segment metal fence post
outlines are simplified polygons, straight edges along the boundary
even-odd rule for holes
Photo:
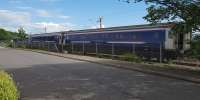
[[[40,49],[40,42],[38,42],[38,49]]]
[[[83,41],[83,46],[82,44],[83,49],[82,47],[83,51],[82,49],[83,55],[85,55],[85,41]]]
[[[50,42],[47,42],[48,44],[48,51],[50,51],[49,48],[50,50],[49,43]]]
[[[95,43],[96,52],[96,56],[98,56],[98,43]]]
[[[160,43],[160,58],[159,56],[160,60],[160,63],[162,63],[162,43]]]
[[[64,34],[66,33],[61,33],[61,53],[64,53]]]
[[[71,43],[72,49],[72,54],[74,51],[74,45],[75,44]]]
[[[135,54],[135,44],[132,44],[132,49],[133,49],[132,53]]]
[[[56,43],[54,43],[54,46],[57,52],[59,53],[59,50]],[[64,53],[63,51],[62,53]]]
[[[115,53],[114,43],[112,43],[112,59],[114,59],[114,51]]]
[[[45,47],[45,43],[44,42],[40,42],[42,43],[42,49],[46,48]]]
[[[23,48],[25,48],[25,44],[23,40],[22,42]]]
[[[17,43],[14,41],[13,42],[13,48],[17,47],[16,46],[15,44]]]
[[[33,42],[31,40],[30,45],[31,50],[32,48],[32,44]]]

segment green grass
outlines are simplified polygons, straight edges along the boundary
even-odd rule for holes
[[[129,53],[125,53],[127,54],[122,54],[124,55],[120,56],[120,60],[128,61],[132,62],[141,63],[142,61],[142,59],[135,54]]]
[[[15,83],[10,75],[4,71],[0,70],[0,100],[19,100],[19,93],[18,91]]]

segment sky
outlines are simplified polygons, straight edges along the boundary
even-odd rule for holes
[[[48,32],[66,31],[71,30],[78,30],[83,29],[98,28],[99,24],[98,20],[100,16],[103,16],[103,26],[106,27],[124,26],[131,25],[147,24],[147,22],[142,18],[147,14],[146,9],[147,5],[143,3],[134,3],[130,4],[123,2],[118,1],[120,0],[0,0],[0,28],[4,28],[8,30],[15,31],[20,27],[24,28],[28,34],[45,33],[45,26]]]

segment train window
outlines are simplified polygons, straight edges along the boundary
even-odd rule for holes
[[[108,38],[108,34],[103,35],[106,36],[103,38]]]
[[[136,39],[137,38],[136,34],[133,34],[133,39]]]
[[[123,39],[123,34],[119,34],[119,38],[122,39]]]
[[[154,36],[156,39],[159,38],[159,33],[154,33]]]
[[[106,35],[102,34],[102,38],[105,38],[105,36]]]
[[[116,39],[119,39],[120,38],[120,34],[116,34]]]
[[[83,35],[79,37],[81,38],[79,39],[84,40],[85,36]]]
[[[109,38],[109,34],[105,34],[105,38]]]
[[[101,37],[104,38],[104,34],[102,34]]]

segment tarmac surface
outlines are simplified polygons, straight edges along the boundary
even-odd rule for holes
[[[147,74],[139,72],[116,68],[97,64],[81,61],[73,60],[65,58],[42,54],[33,52],[18,50],[4,48],[0,48],[0,66],[7,71],[12,74],[16,82],[21,93],[21,100],[200,100],[200,85],[179,80]]]

